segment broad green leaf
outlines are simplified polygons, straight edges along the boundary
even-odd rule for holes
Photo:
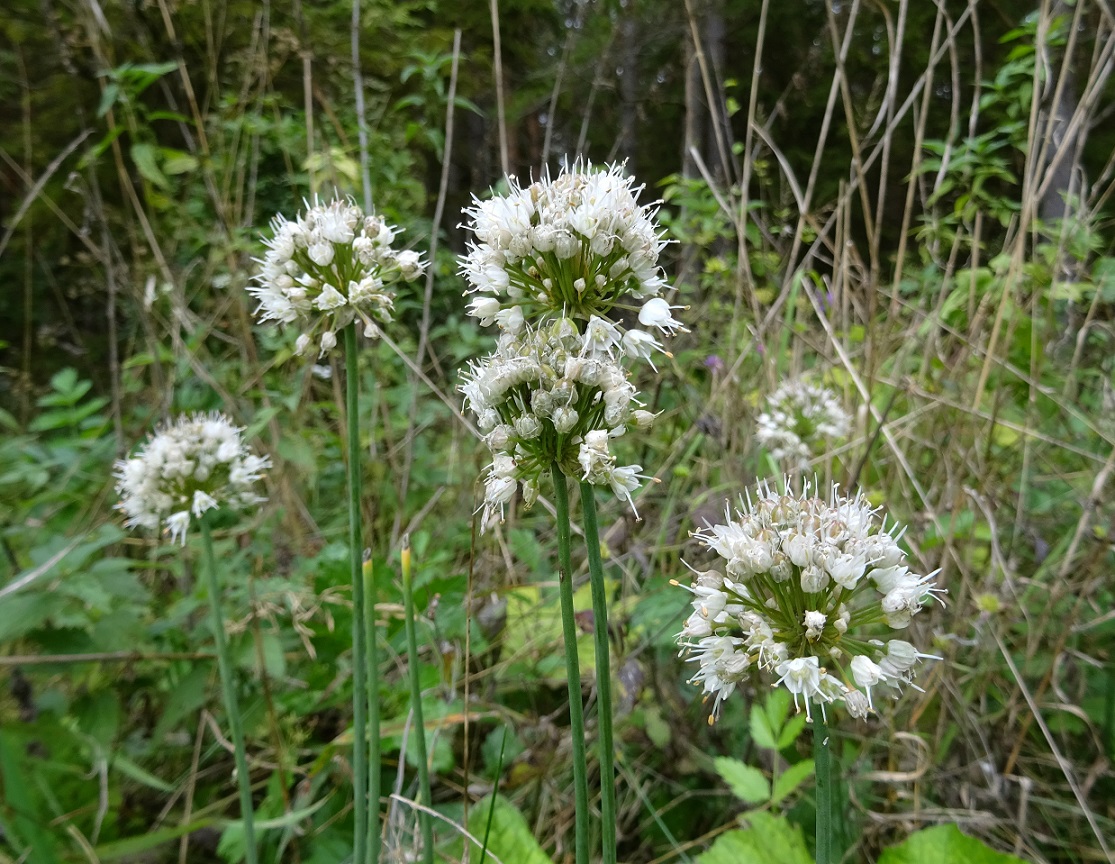
[[[776,749],[776,743],[775,732],[766,711],[754,704],[750,712],[749,721],[751,735],[756,745],[766,749]]]
[[[698,864],[813,864],[813,858],[807,850],[800,828],[788,822],[785,818],[762,811],[747,814],[748,829],[730,831],[720,837],[707,852],[696,859]]]
[[[6,817],[11,813],[10,822],[5,823],[4,833],[31,846],[32,859],[40,861],[54,861],[54,847],[45,828],[49,820],[48,815],[40,810],[35,799],[33,790],[27,781],[31,778],[25,763],[28,742],[13,734],[0,730],[0,787],[4,790],[3,799],[4,805],[0,810],[0,816]]]
[[[505,864],[553,864],[535,838],[524,817],[512,803],[502,796],[496,795],[494,809],[491,815],[491,829],[488,835],[488,851]],[[492,805],[492,796],[486,796],[470,808],[468,826],[470,833],[480,841],[484,838]],[[470,861],[480,861],[479,849],[474,844]]]
[[[756,804],[764,802],[770,797],[770,785],[762,772],[735,759],[727,757],[719,757],[714,760],[715,768],[734,794],[743,801],[750,804]]]
[[[665,748],[670,742],[672,738],[672,729],[669,723],[663,717],[661,708],[657,706],[651,706],[644,711],[644,729],[648,737],[657,748]]]
[[[782,801],[801,785],[814,771],[814,763],[812,759],[806,759],[791,766],[784,772],[777,777],[773,785],[771,800],[772,804],[778,804]]]
[[[156,155],[156,149],[153,145],[141,142],[132,145],[130,153],[138,171],[147,181],[161,188],[168,188],[170,184],[158,165]]]
[[[0,615],[0,642],[10,641],[20,637],[44,624],[48,618],[57,613],[65,604],[65,598],[56,593],[27,593],[6,597],[0,600],[4,608],[3,615]]]
[[[1020,858],[993,850],[979,840],[963,834],[955,824],[947,824],[921,830],[913,834],[900,844],[884,851],[878,864],[1026,864]]]

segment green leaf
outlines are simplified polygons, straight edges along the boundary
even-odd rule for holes
[[[163,172],[168,175],[176,175],[188,173],[197,169],[199,164],[197,159],[192,155],[186,152],[171,148],[160,148],[163,159]]]
[[[115,103],[119,93],[119,87],[115,82],[111,82],[106,85],[101,97],[96,116],[100,118],[105,116]]]
[[[31,787],[26,783],[31,776],[27,763],[27,742],[12,733],[0,730],[0,788],[4,788],[4,806],[0,810],[0,816],[11,821],[3,821],[5,834],[29,844],[33,861],[55,861],[54,847],[44,829],[49,817],[39,810]]]
[[[171,841],[214,824],[216,820],[206,817],[186,824],[152,831],[143,834],[106,843],[95,848],[96,860],[106,862],[124,859],[146,852]]]
[[[138,171],[147,181],[161,188],[169,188],[169,182],[159,167],[156,158],[156,149],[153,145],[145,143],[135,143],[130,149],[130,153]]]
[[[955,824],[946,824],[933,827],[916,832],[899,845],[885,850],[879,860],[879,864],[962,864],[1026,864],[1020,858],[993,850],[979,840],[963,834]]]
[[[12,641],[43,625],[48,619],[63,607],[66,599],[52,592],[18,594],[3,599],[4,613],[0,618],[0,642]]]
[[[258,678],[263,671],[271,678],[282,678],[286,673],[286,660],[281,639],[273,632],[261,633],[259,647],[257,648],[255,637],[249,633],[236,640],[233,647],[236,665],[243,670],[250,671]],[[261,654],[263,670],[260,667]]]
[[[757,746],[767,749],[777,749],[775,733],[766,711],[757,705],[753,705],[749,716],[751,736]]]
[[[775,780],[771,797],[772,804],[778,804],[793,792],[805,780],[813,774],[815,765],[812,759],[806,759],[791,766]]]
[[[120,773],[143,785],[166,794],[174,793],[174,787],[143,768],[122,754],[118,752],[112,756],[111,766]]]
[[[751,804],[756,804],[764,802],[770,797],[770,786],[762,772],[735,759],[727,757],[719,757],[714,760],[715,769],[725,781],[733,793],[744,802]]]
[[[512,803],[502,796],[496,795],[488,843],[488,850],[505,864],[553,864],[535,838],[523,815]],[[486,796],[470,808],[468,828],[471,834],[479,839],[483,839],[490,810],[493,804],[491,796]],[[479,849],[474,849],[472,860],[479,861]]]
[[[670,742],[672,738],[672,729],[668,722],[664,719],[661,708],[657,706],[650,706],[644,712],[644,729],[648,737],[654,745],[660,749],[664,749]]]
[[[507,726],[500,726],[487,736],[481,748],[486,773],[487,777],[496,777],[497,767],[502,761],[502,768],[506,769],[516,758],[524,752],[525,748],[515,732]]]
[[[778,737],[777,748],[780,751],[790,746],[799,736],[804,728],[807,719],[805,714],[797,714],[788,721],[781,731]]]
[[[785,818],[761,811],[748,814],[749,829],[730,831],[718,838],[710,850],[697,858],[697,864],[813,864],[813,859],[807,850],[800,828],[788,822]]]

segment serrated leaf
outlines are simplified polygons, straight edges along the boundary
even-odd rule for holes
[[[791,700],[789,692],[783,688],[777,688],[770,691],[764,707],[771,729],[775,731],[781,730],[789,714]]]
[[[754,704],[749,717],[749,725],[752,738],[756,745],[766,749],[776,749],[776,741],[775,734],[766,711]]]
[[[750,825],[749,829],[731,831],[721,836],[707,852],[697,858],[697,864],[813,864],[813,859],[807,850],[800,828],[788,822],[785,818],[762,811],[757,811],[746,816]]]
[[[791,766],[784,772],[777,777],[774,783],[770,802],[777,805],[793,792],[809,777],[814,773],[814,760],[806,759]]]
[[[941,825],[915,832],[902,843],[883,852],[878,864],[958,864],[1026,864],[1020,858],[993,850],[979,840],[963,834],[955,824]]]
[[[765,802],[770,796],[770,786],[764,774],[756,768],[747,765],[738,760],[727,757],[719,757],[714,760],[715,770],[725,781],[733,793],[745,803],[754,804]]]
[[[777,748],[780,751],[788,747],[794,743],[801,733],[804,728],[807,718],[805,714],[797,714],[791,718],[782,729],[778,737]]]

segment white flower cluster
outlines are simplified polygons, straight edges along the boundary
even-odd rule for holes
[[[423,274],[426,265],[417,252],[392,249],[397,230],[377,216],[367,215],[350,201],[336,199],[326,204],[316,202],[292,222],[279,215],[271,221],[273,237],[265,242],[268,247],[256,279],[258,283],[247,290],[260,301],[256,313],[260,321],[274,321],[300,329],[295,350],[302,355],[316,342],[320,357],[337,345],[337,332],[357,319],[363,322],[366,337],[378,336],[377,324],[390,322],[394,298],[392,284],[400,278],[410,282]]]
[[[255,456],[243,442],[240,429],[221,413],[183,415],[158,428],[133,457],[115,464],[116,489],[121,498],[116,507],[126,515],[126,526],[157,529],[162,525],[172,540],[184,544],[191,517],[200,518],[206,511],[223,507],[244,509],[266,500],[253,490],[270,462],[269,456]]]
[[[830,442],[845,438],[851,429],[851,419],[831,390],[798,379],[781,385],[768,399],[766,409],[758,418],[756,436],[759,443],[788,471],[807,472],[812,457]]]
[[[886,629],[903,630],[928,599],[945,591],[934,584],[935,572],[924,577],[911,573],[897,539],[900,534],[895,524],[888,529],[862,497],[842,497],[834,485],[827,500],[809,496],[807,486],[799,497],[775,493],[766,485],[759,485],[755,500],[743,498],[736,519],[700,530],[693,535],[724,559],[724,569],[699,573],[691,588],[693,608],[677,641],[700,668],[692,680],[714,699],[712,718],[754,665],[804,701],[805,710],[811,717],[811,706],[841,702],[853,717],[863,717],[874,708],[875,688],[895,694],[912,680],[912,670],[918,659],[931,657],[901,639],[880,640]]]
[[[618,467],[608,443],[632,427],[648,428],[655,415],[638,408],[637,393],[624,370],[603,350],[594,348],[591,338],[581,335],[569,319],[557,319],[501,337],[496,353],[470,367],[461,388],[467,407],[473,411],[493,457],[485,479],[484,523],[501,512],[521,483],[525,505],[530,506],[538,497],[540,479],[556,462],[565,474],[610,487],[616,495],[633,506],[631,493],[639,488],[641,465]]]
[[[545,316],[561,316],[584,322],[595,320],[610,328],[607,337],[630,357],[648,359],[662,348],[655,335],[642,329],[624,326],[619,314],[637,315],[640,325],[667,335],[684,328],[672,315],[672,307],[660,295],[667,285],[657,259],[665,244],[653,219],[656,208],[637,204],[638,188],[618,164],[595,171],[590,163],[578,162],[552,179],[548,175],[524,188],[513,178],[508,178],[509,192],[483,201],[474,198],[474,207],[465,210],[477,240],[463,259],[461,271],[476,294],[467,311],[486,325],[496,322],[504,332],[517,333],[525,321]]]

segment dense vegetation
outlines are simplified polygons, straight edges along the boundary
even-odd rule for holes
[[[493,333],[465,314],[462,209],[512,173],[523,179],[578,156],[627,162],[672,238],[666,268],[689,330],[669,340],[672,356],[637,380],[659,422],[630,452],[656,478],[635,497],[640,517],[602,496],[602,547],[610,586],[620,861],[802,861],[813,808],[804,718],[758,680],[730,698],[714,726],[675,644],[690,598],[668,583],[709,562],[690,532],[722,517],[725,500],[786,469],[755,439],[756,418],[779,383],[802,376],[831,388],[855,419],[846,440],[817,454],[809,470],[863,494],[905,524],[910,560],[948,589],[947,606],[926,609],[910,629],[940,657],[893,708],[837,726],[844,860],[920,861],[931,841],[960,861],[1001,860],[948,829],[908,836],[942,822],[1027,861],[1109,861],[1115,829],[1115,680],[1110,481],[1114,461],[1115,247],[1110,229],[1115,178],[1115,16],[1103,0],[780,3],[750,0],[439,3],[435,0],[331,2],[8,0],[0,19],[0,529],[0,861],[237,861],[243,853],[230,751],[197,557],[120,527],[112,465],[162,419],[182,411],[224,410],[272,460],[265,507],[216,531],[265,861],[338,862],[352,851],[351,640],[342,363],[293,357],[294,337],[253,323],[249,285],[268,219],[338,190],[405,228],[402,241],[431,258],[430,276],[400,290],[394,323],[361,354],[364,531],[377,573],[395,574],[405,534],[414,548],[419,654],[408,658],[400,582],[385,577],[375,601],[381,639],[386,861],[413,860],[417,751],[406,669],[419,662],[440,854],[454,862],[465,854],[453,822],[481,835],[494,812],[492,850],[512,861],[572,861],[571,751],[554,562],[558,543],[548,500],[478,533],[485,452],[460,415],[460,371],[490,348]],[[584,694],[594,704],[593,629],[583,555],[576,559]],[[752,832],[729,832],[746,809]]]

